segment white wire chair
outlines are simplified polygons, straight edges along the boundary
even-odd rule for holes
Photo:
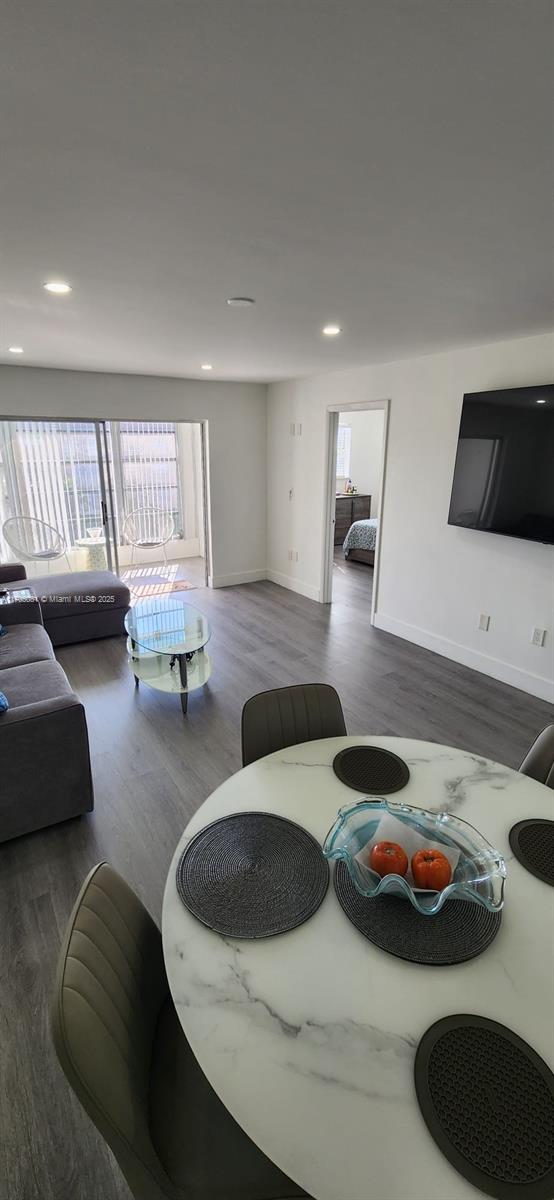
[[[132,546],[131,555],[131,565],[134,564],[135,549],[162,549],[165,562],[167,566],[166,544],[173,538],[175,530],[175,523],[173,515],[169,511],[150,507],[139,507],[128,514],[125,518],[121,531],[123,539]]]
[[[49,573],[51,562],[61,558],[65,557],[69,570],[73,570],[67,553],[67,545],[65,539],[58,529],[35,517],[17,516],[6,519],[2,527],[2,534],[7,544],[17,557],[29,561],[41,561],[46,562]]]

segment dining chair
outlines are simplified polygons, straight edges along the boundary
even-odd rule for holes
[[[158,548],[163,550],[164,560],[167,566],[166,544],[173,538],[175,530],[175,521],[171,512],[153,507],[139,507],[130,512],[124,519],[121,532],[124,540],[131,545],[131,565],[134,564],[135,549],[145,549],[152,550]]]
[[[22,516],[15,516],[5,520],[2,527],[2,534],[7,544],[17,557],[29,561],[46,562],[49,572],[51,562],[65,556],[68,568],[71,572],[71,565],[67,551],[67,545],[64,537],[60,531],[43,520],[34,517]]]
[[[245,766],[277,750],[307,741],[346,735],[346,727],[340,699],[335,689],[328,684],[302,684],[267,691],[254,695],[245,703],[242,713],[242,761]]]
[[[554,723],[543,729],[538,735],[525,757],[519,768],[520,772],[554,789]]]
[[[169,993],[160,932],[135,893],[107,863],[99,863],[85,879],[68,924],[60,954],[51,1013],[53,1039],[59,1062],[77,1098],[112,1150],[135,1200],[286,1200],[307,1195],[269,1161],[233,1119],[205,1078],[185,1037]]]

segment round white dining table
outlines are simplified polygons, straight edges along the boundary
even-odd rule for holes
[[[170,988],[184,1032],[209,1082],[238,1123],[270,1159],[317,1200],[474,1200],[478,1192],[446,1161],[429,1134],[416,1101],[413,1073],[415,1050],[426,1029],[439,1018],[458,1012],[484,1015],[511,1027],[553,1067],[554,972],[553,968],[554,890],[527,872],[514,857],[507,838],[511,825],[527,817],[554,818],[554,793],[537,782],[473,753],[427,742],[387,737],[343,737],[295,745],[262,759],[233,775],[208,798],[190,821],[177,848],[167,879],[163,908],[163,947]],[[209,822],[233,812],[255,810],[279,814],[303,825],[322,843],[340,807],[356,802],[363,795],[340,783],[331,766],[336,753],[349,744],[376,744],[397,752],[410,766],[410,780],[397,799],[436,811],[452,812],[474,825],[504,855],[507,871],[503,917],[499,934],[482,956],[455,966],[429,967],[401,960],[371,945],[347,920],[331,885],[318,912],[300,928],[278,936],[255,941],[227,939],[201,925],[180,902],[174,881],[178,859],[190,838]]]

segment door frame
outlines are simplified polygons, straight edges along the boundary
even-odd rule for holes
[[[328,405],[326,409],[324,519],[320,597],[322,603],[332,604],[336,479],[337,437],[340,413],[360,411],[380,410],[384,412],[383,432],[381,454],[381,471],[379,493],[379,523],[376,542],[370,623],[374,626],[378,603],[379,582],[383,540],[382,535],[384,508],[390,409],[390,398],[385,398],[380,400]]]
[[[109,452],[107,434],[107,423],[105,419],[94,420],[94,424],[97,452],[97,462],[99,475],[106,555],[108,569],[120,575],[116,521],[114,503],[114,479]]]

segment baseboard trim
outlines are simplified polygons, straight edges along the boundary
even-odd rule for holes
[[[208,580],[208,586],[215,588],[234,586],[240,584],[260,581],[268,578],[265,569],[259,569],[245,572],[239,572],[223,575],[210,576]]]
[[[278,585],[293,591],[319,603],[320,597],[320,590],[316,587],[296,578],[268,569],[266,573],[266,578],[270,581]]]
[[[548,702],[554,703],[554,683],[547,678],[518,668],[504,661],[485,654],[411,624],[406,623],[382,613],[377,612],[373,621],[377,628],[409,641],[528,693]]]

